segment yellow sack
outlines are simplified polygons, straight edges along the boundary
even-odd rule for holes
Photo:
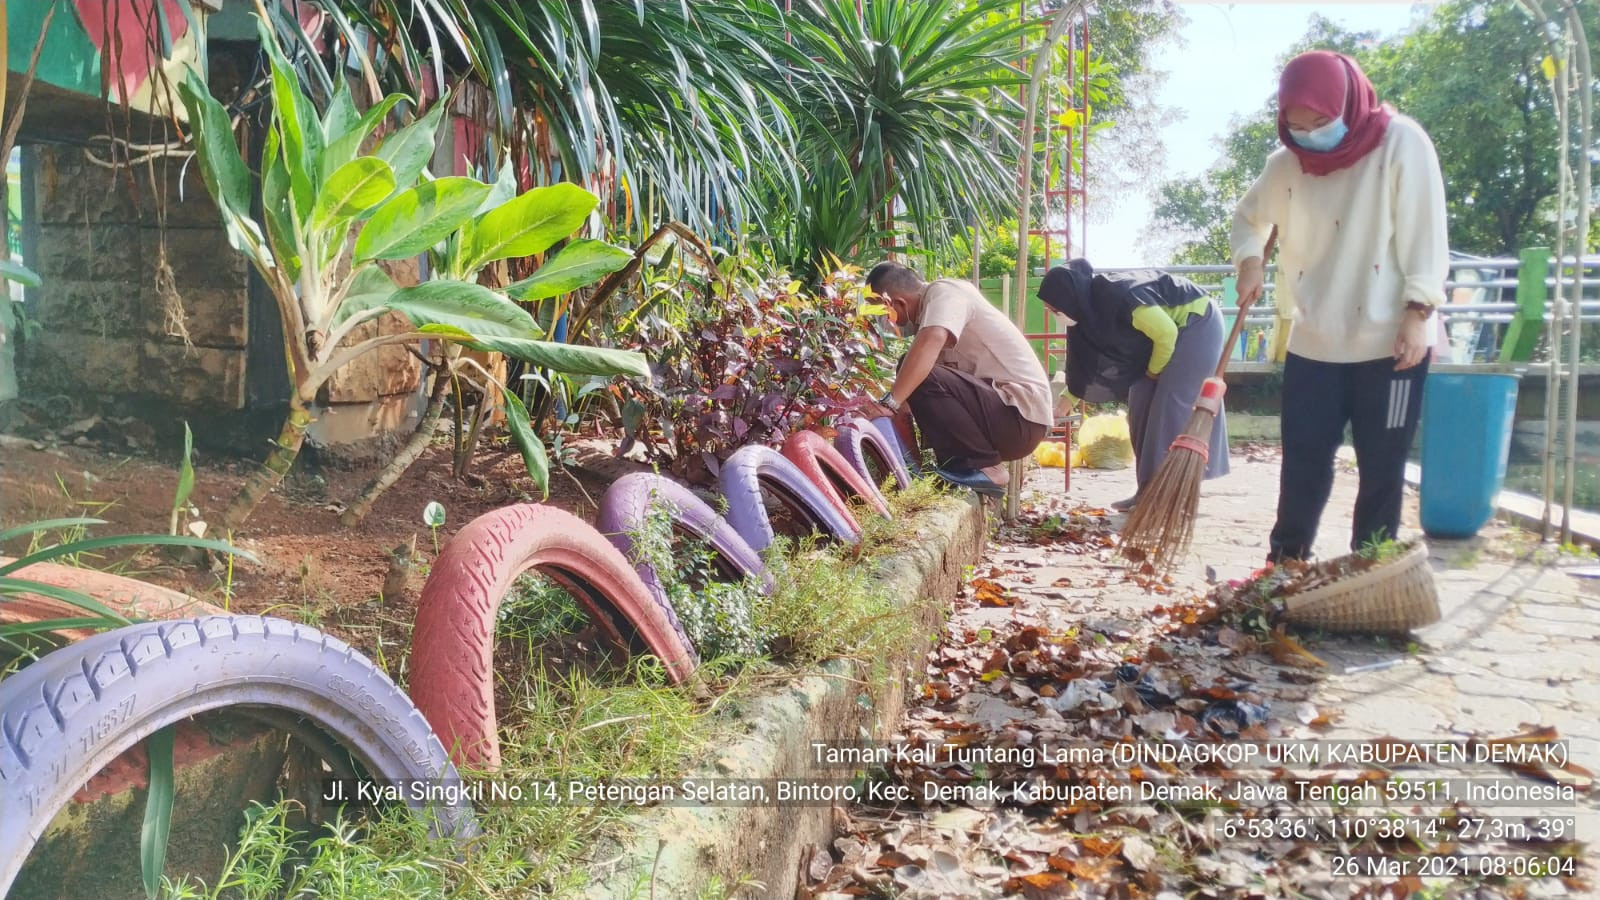
[[[1056,440],[1047,440],[1040,443],[1036,448],[1033,454],[1033,458],[1038,465],[1045,467],[1064,468],[1066,464],[1066,451],[1064,443]]]
[[[1100,469],[1124,469],[1135,461],[1126,415],[1120,412],[1113,414],[1101,414],[1088,417],[1082,423],[1077,432],[1078,446],[1073,455],[1073,466]]]

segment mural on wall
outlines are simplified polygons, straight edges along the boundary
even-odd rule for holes
[[[170,110],[182,117],[182,107],[174,96],[169,104],[161,79],[153,76],[160,69],[174,84],[198,57],[193,23],[221,3],[189,0],[74,0],[58,4],[47,34],[47,52],[41,56],[36,81],[96,98],[105,97],[118,106],[165,115]],[[12,0],[7,5],[7,56],[11,70],[25,69],[53,0]]]

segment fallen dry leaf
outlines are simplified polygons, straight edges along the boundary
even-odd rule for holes
[[[1006,668],[1008,660],[1006,652],[1001,648],[995,648],[984,663],[980,666],[980,671],[985,674],[1002,672]]]
[[[1109,839],[1094,837],[1088,837],[1081,841],[1082,847],[1091,853],[1101,857],[1106,857],[1118,853],[1122,845],[1121,839]]]
[[[1148,871],[1156,861],[1156,851],[1150,843],[1141,837],[1131,835],[1124,837],[1121,852],[1124,859],[1137,870]]]
[[[941,812],[932,818],[929,823],[932,827],[955,831],[970,832],[980,831],[990,818],[990,814],[967,807],[958,807]]]
[[[1327,668],[1327,663],[1310,652],[1280,626],[1274,633],[1269,649],[1273,659],[1281,664],[1309,668]]]
[[[833,867],[833,860],[830,854],[824,849],[812,844],[809,848],[810,857],[807,869],[807,874],[812,883],[821,882],[827,878]]]
[[[896,869],[906,866],[915,865],[916,861],[906,854],[895,850],[891,850],[879,855],[875,863],[877,867],[887,869]]]

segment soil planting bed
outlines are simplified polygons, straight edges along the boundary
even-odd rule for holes
[[[178,565],[156,551],[83,562],[187,593],[235,612],[265,614],[315,624],[382,662],[391,674],[400,672],[434,537],[421,515],[430,500],[444,504],[448,519],[436,534],[440,545],[474,517],[505,505],[539,499],[516,451],[501,447],[480,447],[467,484],[450,478],[451,448],[440,443],[429,450],[377,503],[365,521],[348,530],[337,521],[344,503],[357,495],[373,472],[324,469],[312,475],[297,471],[261,503],[234,543],[256,555],[260,564],[239,562],[232,573]],[[6,526],[61,516],[90,516],[108,521],[92,530],[93,536],[166,532],[177,475],[177,461],[105,452],[96,447],[37,445],[10,439],[0,456],[0,521]],[[217,519],[253,464],[197,457],[193,502],[205,520]],[[553,470],[549,503],[591,521],[606,482],[577,469]],[[405,591],[379,600],[397,548],[414,540],[418,563],[411,568]],[[28,548],[15,542],[0,550],[14,556]]]

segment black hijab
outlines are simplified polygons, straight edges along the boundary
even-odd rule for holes
[[[1205,296],[1205,291],[1189,280],[1152,270],[1131,270],[1108,275],[1095,273],[1087,260],[1079,258],[1047,271],[1037,296],[1047,305],[1075,321],[1067,332],[1067,388],[1073,396],[1095,403],[1126,399],[1129,388],[1147,371],[1153,345],[1149,338],[1132,325],[1132,312],[1140,306],[1177,307]]]

